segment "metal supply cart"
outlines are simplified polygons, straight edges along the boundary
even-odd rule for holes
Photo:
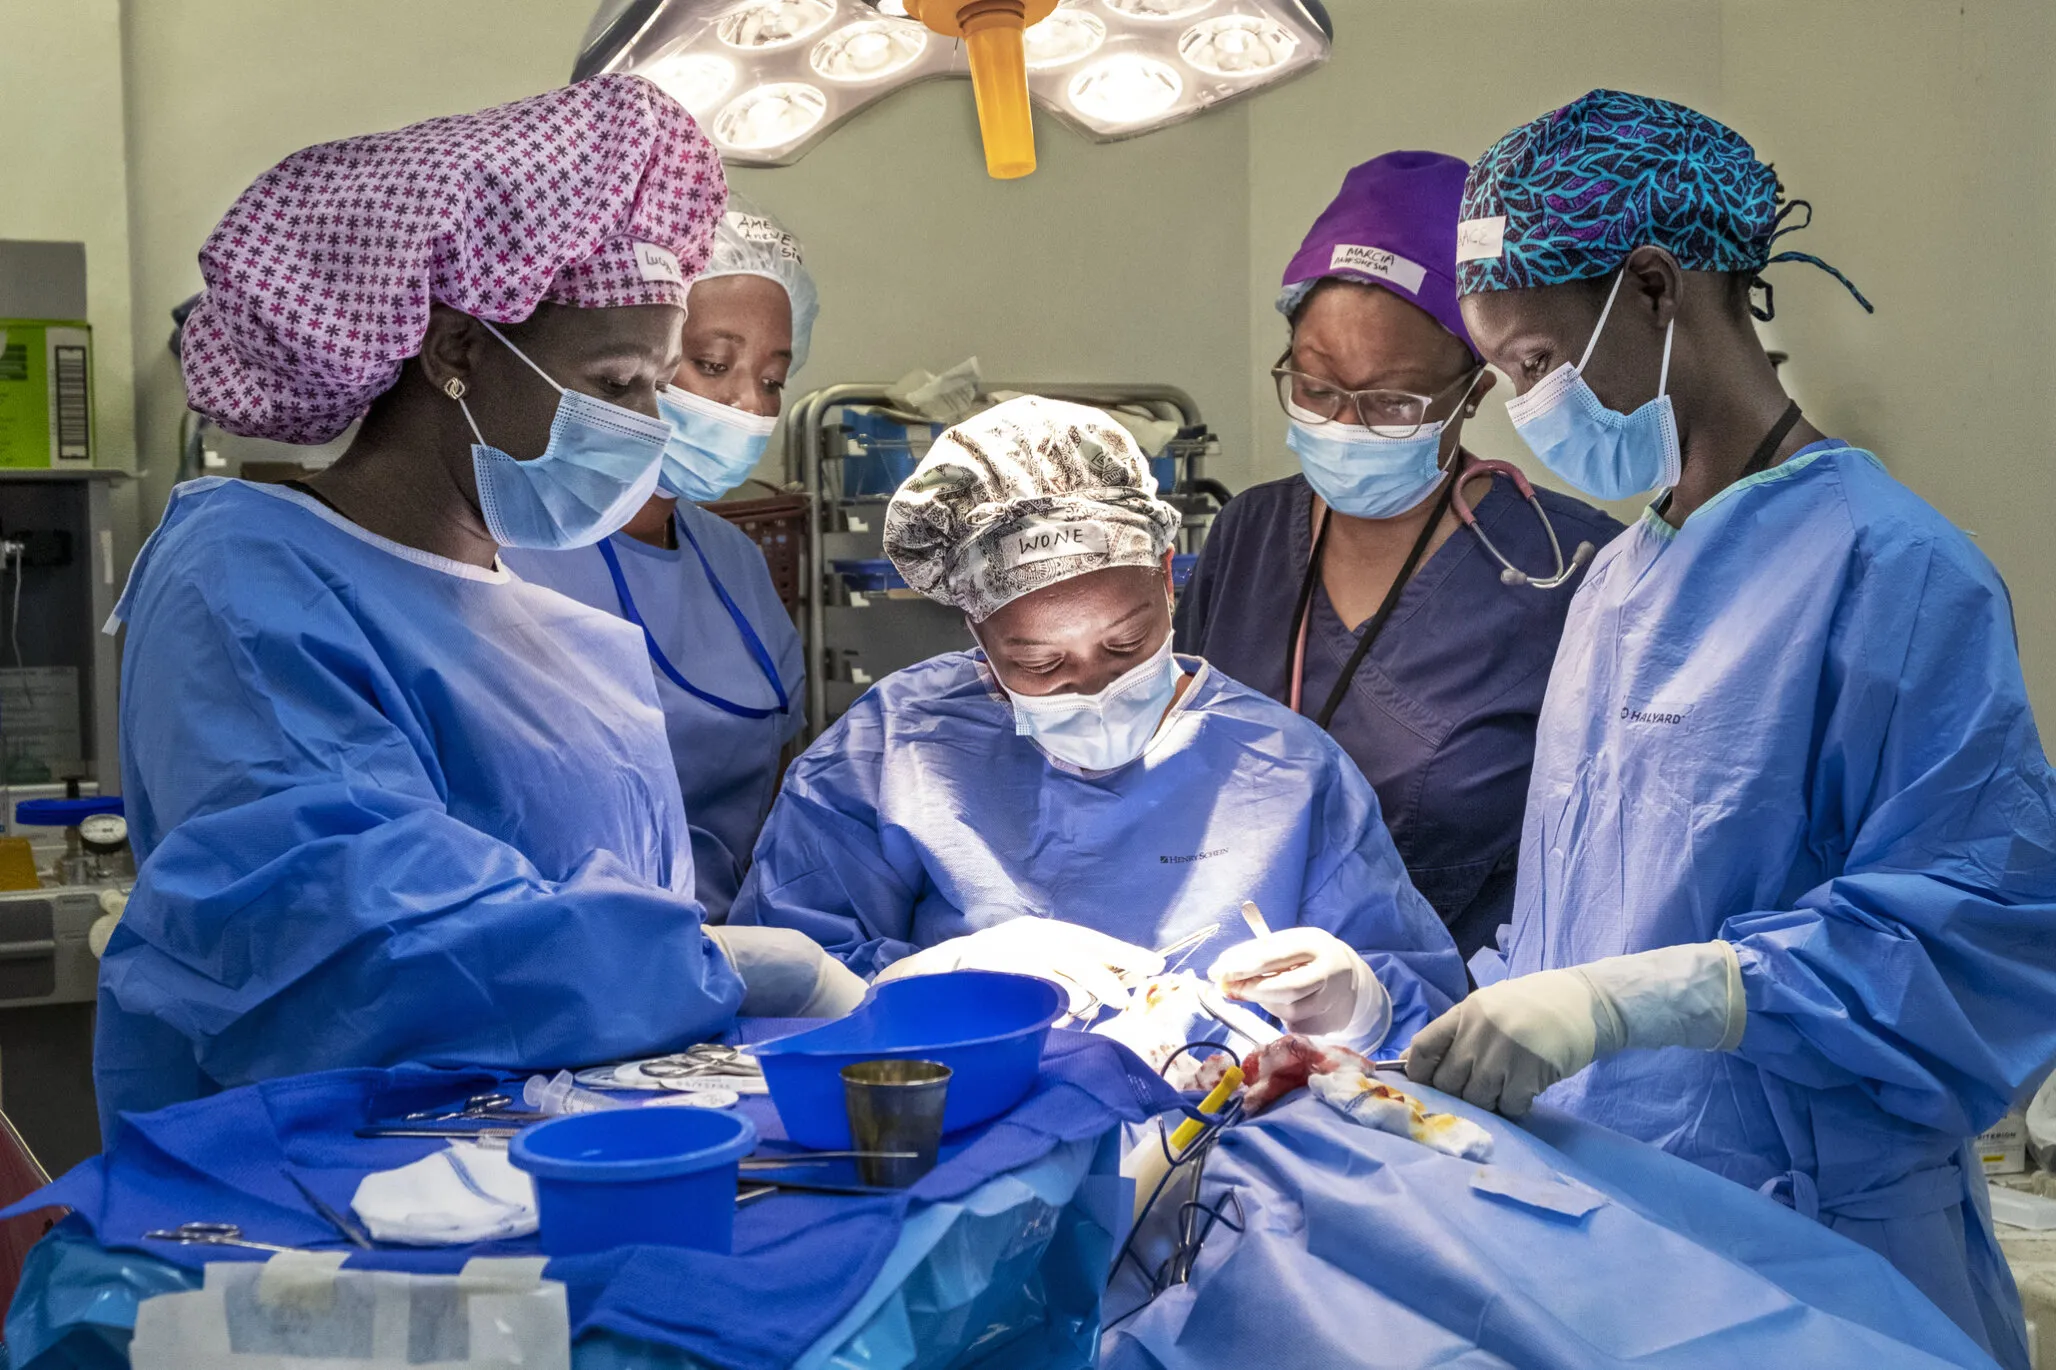
[[[907,589],[885,557],[882,540],[884,506],[945,425],[896,408],[883,383],[835,385],[803,396],[788,413],[784,451],[785,477],[805,491],[807,502],[805,561],[800,574],[805,611],[800,620],[808,673],[808,737],[818,735],[876,680],[921,660],[970,645],[961,614]],[[1219,451],[1193,399],[1181,389],[1160,385],[994,383],[982,387],[988,393],[1023,392],[1100,407],[1137,409],[1177,427],[1176,434],[1152,463],[1162,496],[1184,515],[1174,573],[1181,582],[1228,492],[1205,474],[1206,459]]]

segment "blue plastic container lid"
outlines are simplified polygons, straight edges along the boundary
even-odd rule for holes
[[[759,1134],[748,1118],[724,1111],[674,1107],[633,1107],[561,1117],[518,1133],[509,1147],[512,1164],[542,1179],[590,1182],[632,1182],[680,1176],[733,1163],[755,1148]]]
[[[111,795],[58,799],[34,799],[17,802],[14,822],[26,826],[67,827],[78,825],[85,818],[102,814],[122,814],[124,810],[122,796]]]

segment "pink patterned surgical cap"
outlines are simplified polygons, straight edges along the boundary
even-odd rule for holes
[[[325,443],[366,412],[420,350],[434,301],[496,323],[520,322],[544,301],[591,308],[684,303],[690,282],[705,267],[727,195],[719,154],[681,106],[640,76],[605,75],[513,104],[308,148],[285,159],[244,192],[205,243],[199,256],[206,291],[187,323],[182,361],[190,406],[234,433],[302,444]]]

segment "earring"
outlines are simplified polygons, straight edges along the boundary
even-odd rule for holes
[[[442,390],[453,400],[462,400],[468,390],[462,379],[453,376],[447,380]]]

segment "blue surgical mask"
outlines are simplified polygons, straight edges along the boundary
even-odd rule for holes
[[[1417,507],[1434,492],[1442,481],[1441,450],[1446,421],[1427,422],[1407,437],[1391,437],[1374,428],[1318,420],[1317,416],[1288,404],[1291,423],[1286,444],[1298,455],[1309,486],[1337,513],[1365,519],[1392,518]]]
[[[521,461],[487,443],[460,395],[457,399],[477,439],[472,451],[481,514],[494,541],[507,547],[559,550],[595,544],[624,526],[655,492],[670,424],[561,386],[487,321],[481,323],[560,394],[545,451],[534,459]]]
[[[670,427],[658,484],[664,494],[696,502],[714,501],[743,482],[762,458],[776,423],[776,416],[761,416],[705,398],[674,385],[663,388],[658,397],[660,411]]]
[[[1620,288],[1622,277],[1618,275],[1585,352],[1575,367],[1566,362],[1524,395],[1508,401],[1507,409],[1516,430],[1546,467],[1580,490],[1599,499],[1623,499],[1655,488],[1675,486],[1681,475],[1681,452],[1674,413],[1666,389],[1675,319],[1667,326],[1657,396],[1631,413],[1623,414],[1604,406],[1581,375],[1592,354]]]
[[[1174,699],[1181,670],[1172,653],[1172,639],[1168,633],[1162,645],[1151,656],[1095,694],[1021,695],[999,682],[1012,703],[1017,735],[1032,739],[1047,755],[1090,772],[1108,771],[1124,766],[1142,754]]]

